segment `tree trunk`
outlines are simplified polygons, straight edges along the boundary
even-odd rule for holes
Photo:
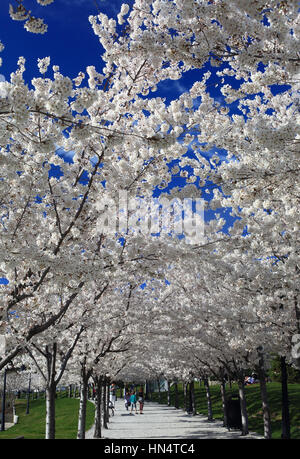
[[[31,372],[29,375],[29,381],[27,393],[27,399],[26,414],[29,414],[30,408],[30,400],[31,384]]]
[[[188,383],[184,382],[184,409],[187,413],[188,411],[188,402],[187,389]]]
[[[160,380],[158,377],[157,381],[158,385],[159,397],[159,403],[161,403],[161,389],[160,384]]]
[[[284,439],[290,439],[290,418],[289,409],[288,386],[288,380],[286,362],[286,358],[281,356],[280,360],[281,364],[281,375],[282,383],[281,381],[282,391],[282,433],[281,438]]]
[[[100,379],[98,377],[94,379],[95,383],[95,425],[93,438],[101,438],[102,433],[101,429],[102,415],[101,403],[102,395],[102,385]]]
[[[190,381],[188,384],[188,413],[192,414],[191,413],[193,412],[192,395],[192,384]]]
[[[239,376],[238,385],[239,389],[240,405],[241,410],[242,426],[242,435],[246,435],[249,433],[248,422],[248,418],[246,400],[244,386],[244,375]]]
[[[4,372],[3,386],[2,393],[2,402],[1,421],[1,431],[5,431],[5,420],[6,402],[6,388],[7,374],[7,370],[5,367]]]
[[[88,394],[88,381],[89,375],[87,375],[85,367],[82,368],[81,381],[80,402],[79,409],[78,424],[77,439],[85,439],[86,421],[87,398]]]
[[[151,397],[149,389],[149,384],[148,380],[146,380],[146,384],[145,395],[145,400],[147,400],[148,401]]]
[[[106,390],[106,418],[108,423],[109,423],[110,415],[109,407],[110,401],[110,385],[111,384],[107,383]]]
[[[102,391],[103,409],[102,408],[103,414],[103,428],[108,429],[107,420],[107,388],[105,380],[103,383]]]
[[[207,402],[208,414],[208,421],[213,421],[212,403],[211,400],[210,390],[208,378],[205,377],[204,379],[204,383],[206,391]]]
[[[264,431],[264,438],[268,439],[272,439],[271,426],[271,419],[269,407],[268,402],[267,392],[266,377],[264,365],[264,358],[262,350],[258,349],[259,360],[259,364],[257,369],[258,371],[258,377],[260,384],[260,389],[262,404],[263,413]]]
[[[170,386],[170,382],[168,379],[167,384],[167,406],[171,406],[171,395]]]
[[[223,426],[226,427],[227,427],[228,421],[227,422],[227,417],[226,398],[226,383],[224,378],[223,377],[220,388],[221,392],[222,405],[223,411]]]
[[[179,398],[178,389],[178,385],[177,380],[174,384],[175,396],[174,405],[177,410],[179,407]]]
[[[45,348],[45,354],[47,362],[47,373],[46,396],[46,426],[45,439],[55,439],[55,407],[57,382],[55,381],[56,369],[57,343],[53,343],[51,347],[47,345]]]
[[[45,438],[48,439],[55,439],[55,405],[56,387],[54,384],[50,384],[50,385],[46,387],[46,429]]]
[[[194,380],[190,382],[190,411],[193,415],[194,416],[196,415],[196,411],[195,396],[194,384]]]

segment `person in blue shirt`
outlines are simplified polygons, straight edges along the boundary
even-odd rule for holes
[[[135,410],[136,415],[137,413],[137,409],[136,404],[137,400],[135,391],[132,391],[130,397],[131,409],[130,414],[132,414],[133,410],[134,408]]]

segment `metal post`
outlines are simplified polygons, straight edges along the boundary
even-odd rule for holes
[[[4,369],[4,373],[3,388],[2,405],[1,422],[1,431],[4,431],[5,429],[5,412],[6,394],[6,375],[7,371],[8,370]]]

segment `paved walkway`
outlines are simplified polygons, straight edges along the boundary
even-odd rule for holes
[[[243,437],[240,431],[229,431],[222,426],[222,421],[217,420],[209,423],[204,415],[190,416],[182,410],[152,402],[146,402],[144,408],[144,415],[134,414],[130,415],[125,409],[123,400],[119,399],[116,403],[116,408],[114,416],[110,418],[109,429],[102,429],[102,434],[105,439],[258,439],[263,437],[257,434],[253,433]],[[86,434],[86,439],[92,439],[94,430],[92,427]]]

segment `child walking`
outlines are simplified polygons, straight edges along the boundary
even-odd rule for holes
[[[132,391],[131,394],[130,398],[131,408],[130,414],[132,414],[133,410],[134,408],[135,410],[136,415],[137,413],[137,409],[136,404],[137,400],[135,391]]]

